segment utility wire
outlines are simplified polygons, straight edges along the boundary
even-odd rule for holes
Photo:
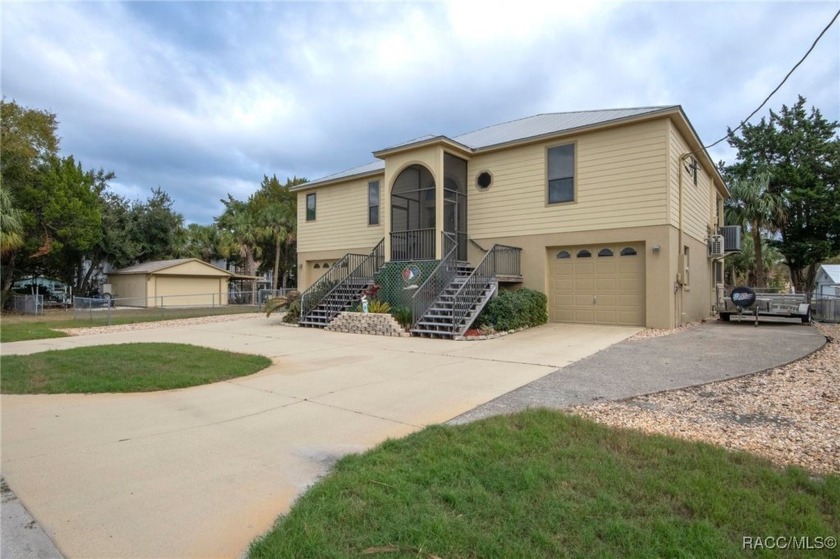
[[[781,82],[767,97],[755,111],[754,111],[733,130],[722,138],[711,144],[703,147],[708,149],[727,139],[731,133],[738,131],[741,128],[757,113],[784,84],[791,75],[804,61],[808,57],[822,37],[840,16],[840,9],[815,40],[809,49],[805,54],[787,74]]]

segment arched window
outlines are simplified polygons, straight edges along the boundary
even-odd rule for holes
[[[603,248],[598,252],[598,256],[601,257],[611,257],[614,255],[612,250],[608,248]]]
[[[390,194],[391,206],[391,259],[399,261],[435,259],[436,239],[435,233],[436,223],[436,187],[434,178],[429,170],[422,165],[414,164],[401,171],[395,180]]]
[[[328,262],[324,262],[322,266],[323,269],[328,269],[330,266]]]
[[[569,252],[565,250],[561,250],[563,251],[558,252],[556,256],[557,259],[569,259],[571,256]]]
[[[435,228],[435,181],[430,171],[425,167],[414,164],[403,170],[395,181],[391,193],[392,221],[392,232]]]
[[[588,258],[592,256],[589,250],[583,249],[578,252],[577,255],[578,258]]]
[[[316,263],[314,266],[314,269],[319,269],[321,268],[320,264]]]
[[[637,251],[631,247],[627,247],[623,249],[622,250],[620,254],[622,256],[633,256],[637,255]]]

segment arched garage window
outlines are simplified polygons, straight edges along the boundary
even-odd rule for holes
[[[583,249],[578,252],[577,255],[578,258],[588,258],[592,256],[589,250]]]
[[[622,250],[620,254],[622,256],[633,256],[637,255],[637,251],[631,247],[627,247],[623,249]]]
[[[608,248],[604,248],[599,251],[598,254],[599,257],[611,257],[614,255],[612,250]]]
[[[557,259],[569,259],[571,256],[569,252],[565,250],[558,252],[556,256]]]

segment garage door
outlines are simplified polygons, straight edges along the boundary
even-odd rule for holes
[[[307,277],[309,280],[310,285],[314,283],[330,270],[331,266],[334,262],[333,260],[313,260],[307,261],[306,265],[308,269],[308,273]]]
[[[549,317],[551,321],[602,324],[631,325],[645,325],[645,314],[644,245],[639,243],[561,247],[549,250],[550,285],[549,290]]]

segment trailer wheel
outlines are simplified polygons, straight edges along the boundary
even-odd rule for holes
[[[810,323],[811,319],[810,318],[810,311],[809,311],[805,314],[807,315],[802,316],[801,319],[802,323],[805,324]]]
[[[723,313],[724,312],[720,313],[719,312],[720,318],[723,321],[730,321],[730,313],[727,312]]]

